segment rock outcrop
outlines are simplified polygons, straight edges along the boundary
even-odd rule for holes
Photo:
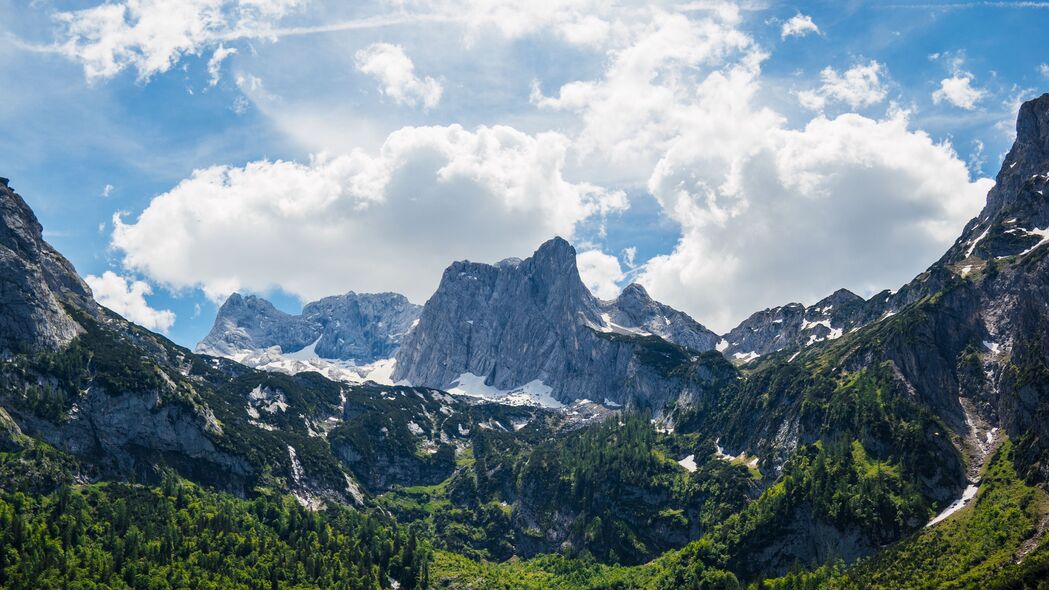
[[[70,342],[82,329],[64,306],[69,305],[91,315],[98,312],[89,287],[82,281],[68,261],[43,240],[41,224],[23,199],[10,188],[7,179],[0,178],[0,353],[26,351],[40,348],[53,349]]]

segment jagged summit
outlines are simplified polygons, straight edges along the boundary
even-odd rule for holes
[[[960,237],[939,263],[963,274],[980,269],[989,260],[1026,254],[1049,239],[1049,135],[1049,92],[1038,98],[1026,102],[1020,107],[1016,123],[1017,136],[996,178],[996,184],[988,193],[986,205],[979,215],[968,223]]]
[[[654,300],[643,286],[637,283],[631,283],[624,288],[617,299],[604,305],[607,318],[616,325],[627,326],[655,335],[693,351],[700,352],[713,349],[720,338],[714,333],[685,313]]]
[[[0,352],[25,350],[40,347],[52,348],[67,343],[82,330],[64,306],[69,305],[90,315],[98,313],[90,289],[80,278],[71,264],[43,239],[41,225],[25,201],[9,187],[9,180],[0,181]]]
[[[402,295],[394,293],[366,294],[351,291],[343,295],[327,297],[305,305],[301,314],[290,314],[277,309],[269,301],[254,295],[232,294],[221,307],[211,331],[196,347],[198,352],[241,359],[246,352],[257,352],[278,346],[281,353],[293,353],[309,348],[309,354],[320,358],[368,363],[391,356],[400,344],[400,340],[417,318],[420,307],[411,303]]]
[[[465,390],[468,383],[507,393],[519,388],[563,401],[585,398],[622,403],[636,397],[665,399],[675,385],[640,364],[634,352],[640,342],[668,342],[696,353],[712,349],[718,337],[681,312],[652,300],[641,286],[628,286],[617,300],[605,303],[593,296],[580,279],[573,246],[560,237],[541,244],[531,257],[512,264],[454,263],[445,270],[439,287],[424,307],[417,327],[408,335],[397,356],[393,379],[432,387]],[[675,353],[687,363],[683,352]]]

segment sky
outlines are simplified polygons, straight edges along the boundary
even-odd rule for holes
[[[757,310],[794,301],[812,303],[842,286],[864,296],[901,286],[941,255],[980,208],[1013,138],[1017,105],[1049,89],[1049,2],[687,2],[381,0],[351,3],[319,0],[121,0],[77,2],[0,0],[0,172],[37,212],[48,240],[72,261],[102,304],[189,347],[205,336],[222,301],[234,291],[257,293],[292,313],[306,302],[337,293],[395,291],[424,303],[452,260],[494,261],[527,256],[542,242],[558,234],[576,245],[583,282],[605,300],[631,281],[721,333]]]

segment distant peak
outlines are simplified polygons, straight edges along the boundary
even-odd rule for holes
[[[1042,155],[1049,151],[1049,92],[1037,98],[1023,103],[1019,110],[1016,128],[1017,133],[1016,142],[1041,147]]]
[[[544,269],[543,273],[561,274],[568,272],[577,273],[576,262],[576,251],[572,245],[562,238],[556,237],[545,242],[535,251],[530,260],[530,264],[532,268]]]
[[[566,240],[559,236],[555,237],[541,244],[535,253],[537,255],[541,253],[550,254],[570,255],[574,257],[576,252],[573,246]]]
[[[651,298],[646,289],[638,283],[631,283],[622,290],[620,297],[652,299]]]
[[[855,301],[865,301],[862,297],[844,288],[840,288],[816,304],[817,306],[829,304],[844,303]]]
[[[1022,182],[1034,174],[1044,173],[1049,167],[1049,92],[1037,98],[1023,103],[1018,112],[1016,126],[1016,138],[998,174],[996,188],[999,192],[1014,193]]]

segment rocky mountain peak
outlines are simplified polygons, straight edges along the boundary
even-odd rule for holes
[[[816,303],[813,307],[820,308],[832,305],[843,305],[851,303],[864,302],[864,298],[844,288],[837,290],[828,296]]]
[[[1032,176],[1049,172],[1049,92],[1040,97],[1026,102],[1019,109],[1016,125],[1016,138],[996,178],[996,186],[988,196],[988,210],[997,210],[1009,203],[1012,197],[1016,196],[1024,182]]]
[[[1020,107],[1017,120],[1017,135],[1015,144],[1006,161],[1024,161],[1041,169],[1049,165],[1049,92],[1037,98],[1026,102]]]
[[[638,283],[631,283],[623,288],[619,297],[619,301],[651,301],[652,299],[645,288]]]
[[[22,198],[10,188],[6,179],[0,185],[0,351],[24,350],[39,347],[52,348],[66,344],[82,330],[64,306],[71,306],[91,315],[98,313],[90,290],[69,262],[43,239],[41,225],[33,212]]]
[[[454,388],[467,394],[470,387],[480,395],[508,394],[521,390],[546,399],[609,399],[621,404],[634,396],[661,398],[678,384],[639,362],[637,347],[650,346],[663,340],[697,352],[713,349],[718,337],[683,313],[652,300],[640,285],[628,286],[616,301],[603,302],[594,297],[579,278],[575,249],[561,237],[543,243],[532,256],[522,261],[504,261],[494,265],[470,262],[454,262],[444,273],[440,286],[424,307],[417,327],[408,334],[398,354],[393,379],[436,388]],[[677,357],[686,362],[688,357],[676,351]]]
[[[1049,92],[1038,98],[1025,102],[1020,108],[1016,123],[1017,136],[997,176],[995,185],[988,194],[986,206],[978,216],[968,223],[961,236],[936,265],[948,267],[962,275],[979,269],[989,260],[1028,253],[1049,238],[1049,166]]]
[[[564,288],[563,293],[570,296],[582,296],[584,292],[589,295],[579,276],[576,261],[576,249],[563,238],[556,237],[541,244],[531,257],[521,262],[519,266],[535,280],[552,286],[556,285]]]
[[[307,353],[320,358],[368,363],[392,356],[399,345],[400,340],[418,317],[420,306],[412,304],[402,295],[394,293],[367,294],[350,291],[343,295],[327,297],[305,305],[301,314],[290,314],[277,309],[272,303],[261,297],[234,293],[221,305],[211,332],[196,346],[198,352],[244,360],[246,352],[257,352],[276,347],[284,354],[302,351],[310,347]]]
[[[701,352],[713,349],[720,338],[714,333],[685,313],[674,309],[653,299],[642,285],[632,282],[624,288],[617,299],[603,304],[604,317],[612,323],[612,327],[651,334],[695,352]]]

